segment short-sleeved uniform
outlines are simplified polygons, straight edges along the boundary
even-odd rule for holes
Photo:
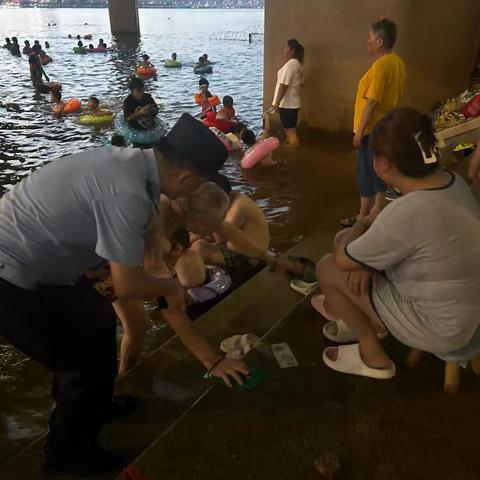
[[[399,198],[384,209],[367,232],[347,246],[346,253],[353,259],[371,268],[384,272],[377,287],[372,289],[372,302],[379,316],[391,333],[406,345],[442,356],[456,351],[466,346],[474,336],[480,324],[480,208],[463,180],[452,174],[452,181],[447,187],[440,189],[416,191]]]
[[[372,198],[376,193],[385,191],[386,186],[376,174],[373,167],[373,158],[369,146],[370,135],[378,121],[389,111],[399,107],[404,96],[406,75],[404,63],[396,53],[391,52],[377,59],[359,82],[356,96],[353,128],[354,134],[358,131],[361,121],[362,115],[368,100],[376,100],[378,103],[376,107],[373,119],[364,132],[361,146],[357,152],[357,183],[362,197]]]
[[[50,419],[47,443],[50,451],[59,456],[82,456],[82,449],[93,448],[111,402],[117,368],[115,316],[110,302],[97,292],[82,274],[108,260],[131,266],[142,265],[144,249],[143,235],[154,210],[153,202],[159,200],[160,190],[155,158],[152,151],[112,147],[94,149],[66,157],[41,168],[20,182],[0,200],[0,335],[54,374],[52,394],[55,401],[55,409]]]
[[[289,59],[278,72],[277,77],[277,81],[274,96],[273,103],[276,103],[279,90],[281,84],[289,86],[279,105],[279,111],[283,128],[289,129],[296,127],[298,120],[298,114],[301,104],[300,90],[303,83],[303,68],[301,63],[296,59]]]

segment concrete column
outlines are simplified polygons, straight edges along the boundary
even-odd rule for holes
[[[110,22],[112,34],[140,34],[137,0],[109,0],[109,10]]]
[[[265,105],[271,104],[278,68],[283,64],[282,51],[288,39],[295,36],[306,48],[305,70],[306,82],[302,92],[303,104],[301,118],[312,127],[333,130],[351,130],[355,94],[358,81],[373,61],[366,51],[366,41],[371,22],[386,16],[396,22],[398,29],[398,40],[395,49],[405,62],[407,71],[407,81],[405,105],[427,110],[434,104],[459,93],[467,86],[480,39],[480,0],[472,0],[384,0],[265,0],[265,75],[264,79]]]

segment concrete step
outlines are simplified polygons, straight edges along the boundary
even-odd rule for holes
[[[124,421],[110,425],[103,430],[103,441],[107,446],[121,453],[127,459],[132,461],[153,442],[173,425],[212,388],[212,384],[204,380],[202,367],[183,346],[177,337],[173,337],[145,359],[135,368],[117,381],[117,392],[138,395],[142,400],[141,408]],[[288,276],[263,270],[200,318],[195,321],[195,328],[213,345],[218,345],[223,338],[240,333],[252,333],[262,338],[276,324],[288,315],[304,300],[303,296],[290,289]],[[11,480],[31,480],[42,478],[38,465],[38,457],[45,438],[41,438],[0,467],[0,478]],[[333,230],[322,228],[301,241],[286,254],[306,256],[315,260],[331,249]],[[97,478],[108,479],[116,476],[110,475]]]

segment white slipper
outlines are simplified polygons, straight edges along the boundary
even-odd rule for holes
[[[340,319],[327,322],[323,328],[323,333],[325,337],[329,340],[333,342],[340,343],[349,343],[359,341],[351,330],[343,320]],[[383,340],[388,334],[388,332],[381,333],[377,333],[378,340]]]
[[[328,348],[323,351],[323,362],[330,368],[341,373],[363,376],[381,380],[385,380],[393,378],[396,374],[396,365],[392,362],[388,368],[383,369],[371,368],[365,364],[361,357],[358,343],[355,344],[345,345],[334,347],[338,349],[337,359],[334,361],[329,358],[327,354]]]
[[[317,286],[319,282],[308,283],[298,279],[293,279],[290,283],[290,287],[295,291],[300,293],[306,296],[310,294]]]
[[[225,353],[228,358],[239,360],[244,358],[248,353],[251,350],[262,343],[260,339],[256,335],[252,334],[245,334],[241,335],[234,335],[225,339],[221,342],[220,347],[221,351]]]

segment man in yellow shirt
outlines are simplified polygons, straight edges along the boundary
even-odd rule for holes
[[[361,198],[360,211],[358,216],[341,220],[343,226],[352,226],[357,219],[381,210],[384,205],[386,186],[380,178],[375,174],[373,157],[369,147],[370,135],[378,121],[389,111],[399,107],[404,95],[405,85],[405,67],[403,62],[397,54],[392,51],[397,35],[397,29],[395,23],[387,19],[383,19],[373,23],[369,33],[367,45],[369,53],[374,57],[375,61],[359,82],[356,97],[353,129],[354,133],[353,145],[357,150],[357,181]]]

